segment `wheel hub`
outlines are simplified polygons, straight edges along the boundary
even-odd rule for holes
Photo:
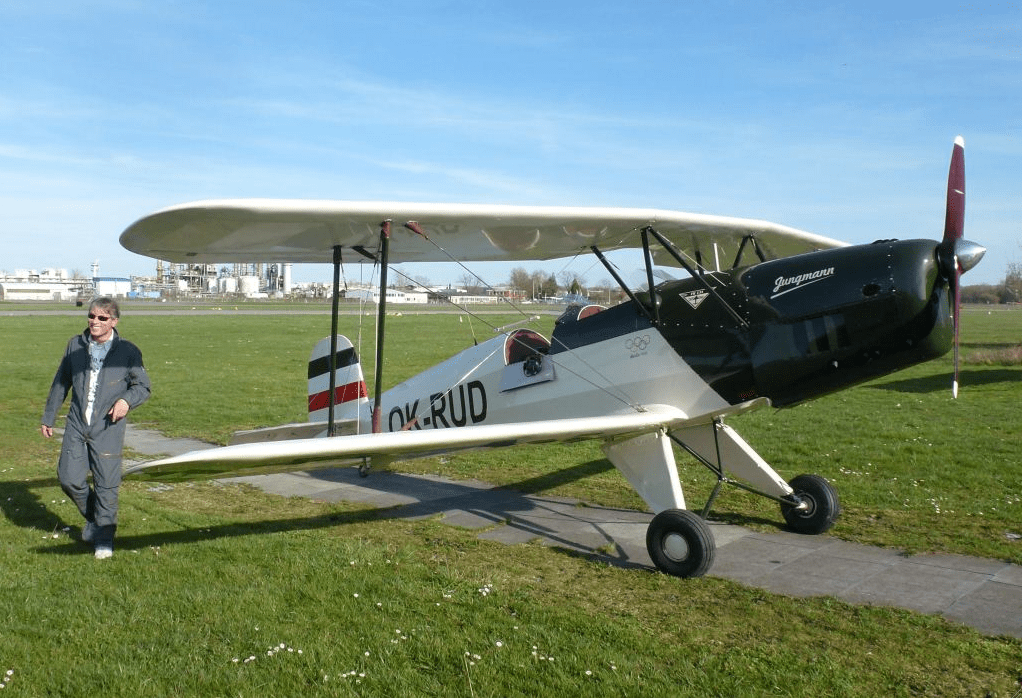
[[[796,509],[800,516],[806,517],[810,517],[816,512],[816,502],[812,497],[805,494],[800,494],[800,504]]]
[[[689,546],[684,537],[678,534],[670,534],[663,539],[663,550],[666,556],[675,561],[680,562],[686,560],[690,554]]]

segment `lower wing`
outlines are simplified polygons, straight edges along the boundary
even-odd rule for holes
[[[578,418],[433,430],[407,431],[241,444],[191,452],[172,457],[136,464],[125,469],[124,474],[162,480],[181,480],[230,474],[237,475],[304,470],[359,463],[366,459],[387,462],[474,449],[509,447],[514,445],[577,441],[596,438],[608,441],[627,439],[647,433],[694,425],[770,404],[762,398],[691,418],[677,408],[663,405],[650,406],[633,413],[591,418]]]

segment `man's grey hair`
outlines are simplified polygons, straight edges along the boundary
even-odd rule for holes
[[[90,310],[95,309],[101,309],[107,312],[112,318],[119,318],[119,305],[111,296],[102,296],[93,299],[90,304]]]

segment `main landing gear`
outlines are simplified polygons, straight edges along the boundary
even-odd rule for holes
[[[703,576],[710,568],[715,556],[715,543],[712,531],[703,517],[708,513],[709,503],[702,516],[692,511],[677,509],[667,509],[656,515],[647,529],[646,542],[648,552],[657,569],[666,574],[684,578]],[[825,478],[817,475],[803,474],[792,479],[789,484],[794,493],[782,498],[757,492],[780,502],[782,514],[789,529],[797,533],[814,535],[824,533],[833,526],[840,512],[840,505],[836,491]]]
[[[685,578],[701,576],[707,572],[712,564],[715,552],[715,542],[711,531],[705,521],[697,513],[679,509],[667,509],[656,515],[647,529],[646,542],[649,555],[658,569],[666,574]]]

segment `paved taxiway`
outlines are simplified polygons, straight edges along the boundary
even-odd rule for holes
[[[942,554],[905,555],[899,551],[850,543],[827,536],[805,536],[783,532],[761,533],[734,525],[711,523],[718,550],[709,575],[792,596],[832,596],[851,603],[898,607],[945,617],[972,627],[985,634],[1022,637],[1022,566],[988,559]],[[334,502],[346,501],[393,509],[394,518],[441,517],[451,525],[480,530],[480,538],[511,544],[540,540],[545,544],[575,551],[618,565],[654,569],[645,547],[646,528],[653,515],[644,512],[579,505],[578,500],[516,493],[476,481],[454,481],[438,477],[375,472],[361,479],[356,468],[348,467],[311,472],[229,478],[223,481],[248,483],[270,493]],[[129,425],[126,445],[140,454],[176,454],[210,446],[189,439],[171,439]]]

